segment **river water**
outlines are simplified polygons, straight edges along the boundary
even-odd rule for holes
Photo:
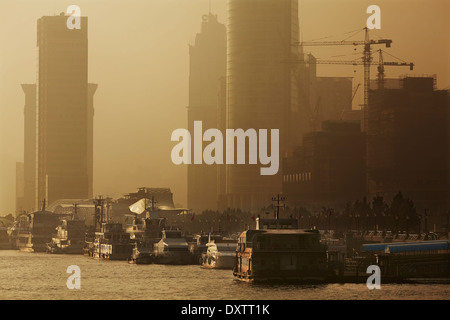
[[[438,300],[450,300],[450,284],[381,284],[381,290],[369,290],[365,284],[294,285],[271,285],[251,284],[235,280],[231,270],[223,270],[203,269],[198,265],[179,266],[157,265],[141,265],[129,264],[124,261],[103,261],[80,255],[55,255],[43,253],[28,253],[12,250],[0,251],[0,299],[5,300],[201,300],[367,300],[410,300],[415,299]],[[67,273],[67,268],[72,265],[80,267],[80,289],[67,289],[67,279],[72,275]]]

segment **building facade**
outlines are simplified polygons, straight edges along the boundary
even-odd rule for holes
[[[302,146],[296,149],[295,153],[284,160],[285,164],[283,170],[283,194],[286,199],[286,204],[292,207],[303,207],[312,210],[319,210],[323,207],[342,208],[348,201],[361,199],[365,194],[365,136],[361,131],[361,122],[357,121],[322,121],[321,131],[311,132],[304,136]]]
[[[191,134],[194,132],[194,121],[201,121],[203,131],[213,128],[218,128],[219,115],[218,114],[219,95],[221,88],[221,79],[226,75],[226,30],[225,25],[219,23],[217,15],[210,14],[204,15],[201,27],[201,32],[196,35],[195,43],[189,47],[190,59],[189,90],[188,123],[188,129]],[[205,210],[217,210],[218,202],[218,170],[221,165],[195,164],[191,158],[191,164],[187,167],[188,180],[188,186],[187,190],[188,206],[192,210],[199,213]]]
[[[62,13],[58,16],[44,16],[38,20],[37,27],[38,70],[37,75],[36,94],[36,169],[35,208],[39,208],[44,199],[48,203],[60,199],[85,199],[92,196],[92,123],[93,111],[89,105],[92,100],[89,96],[94,94],[95,90],[89,90],[88,81],[88,22],[87,17],[81,17],[81,29],[68,29],[66,24],[68,17]]]
[[[299,48],[293,44],[299,42],[298,0],[267,0],[253,1],[231,0],[228,2],[227,47],[227,98],[226,123],[227,129],[256,129],[279,130],[279,160],[299,143],[298,124],[295,120],[299,114],[297,81],[292,61],[298,60]],[[282,191],[282,180],[281,169],[274,175],[260,175],[260,165],[248,164],[248,155],[245,164],[226,164],[226,189],[227,207],[245,210],[257,211],[271,203],[271,197]]]
[[[421,214],[426,210],[443,213],[448,211],[450,207],[449,161],[449,128],[450,124],[449,117],[450,108],[447,90],[436,90],[436,79],[432,77],[406,77],[400,80],[400,87],[396,89],[371,90],[369,98],[367,150],[368,182],[368,191],[371,196],[379,195],[389,200],[401,191],[404,196],[412,200]]]

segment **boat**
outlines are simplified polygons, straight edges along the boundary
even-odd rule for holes
[[[219,242],[224,238],[221,234],[211,233],[207,234],[203,233],[201,234],[197,234],[193,235],[191,241],[188,241],[189,248],[192,258],[192,264],[197,264],[202,265],[203,261],[203,255],[207,252],[208,248],[208,243],[212,241]]]
[[[219,240],[218,242],[211,240],[206,244],[207,248],[206,252],[202,254],[202,267],[207,268],[224,269],[228,269],[232,270],[235,264],[236,254],[237,242],[233,240]]]
[[[125,231],[120,223],[107,222],[101,224],[100,231],[95,232],[95,237],[90,255],[96,258],[106,260],[128,260],[131,256],[134,245],[130,240],[130,234]]]
[[[184,251],[186,240],[178,236],[178,231],[172,232],[171,227],[167,225],[167,219],[160,216],[169,213],[179,213],[187,210],[182,208],[170,208],[163,206],[156,206],[156,200],[152,195],[151,199],[143,198],[129,206],[129,210],[133,213],[133,222],[126,230],[130,235],[130,239],[134,245],[129,263],[142,264],[158,263],[179,264],[186,264],[184,254],[180,252],[179,255],[181,260],[178,262],[170,258],[175,254],[171,252],[169,254],[167,251],[179,250]],[[171,248],[165,248],[163,244],[171,243]],[[165,242],[162,240],[167,237],[171,238]],[[162,247],[157,249],[158,242]],[[170,237],[175,237],[179,240],[174,240]],[[177,241],[180,243],[174,243]]]
[[[43,210],[24,215],[20,217],[16,225],[13,237],[16,242],[16,246],[20,251],[31,252],[47,252],[47,245],[52,239],[52,237],[56,228],[59,224],[61,218],[65,217],[65,215],[56,214],[43,209]]]
[[[297,228],[295,219],[263,219],[257,218],[257,230],[247,230],[241,233],[238,240],[235,263],[233,270],[234,276],[239,280],[251,282],[282,281],[309,283],[325,282],[329,274],[327,260],[327,251],[326,246],[320,243],[320,234],[318,230],[302,230]]]
[[[70,254],[82,254],[85,243],[85,220],[62,219],[60,225],[56,228],[57,232],[53,238],[52,236],[52,241],[47,244],[47,253]]]
[[[130,258],[128,263],[145,264],[153,263],[153,253],[155,244],[161,240],[162,236],[162,231],[166,226],[166,218],[161,218],[154,212],[147,212],[145,218],[141,218],[136,215],[134,216],[132,225],[126,229],[130,236],[131,241],[135,244]]]
[[[11,224],[13,224],[10,220],[0,218],[0,250],[9,250],[13,249],[13,245],[11,242],[11,238],[10,236],[13,225]]]
[[[185,265],[190,264],[192,260],[188,245],[186,239],[182,237],[182,230],[162,230],[162,237],[160,241],[154,245],[153,258],[153,263],[158,264],[162,264]]]

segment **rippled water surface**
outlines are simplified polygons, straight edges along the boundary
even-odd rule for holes
[[[419,299],[446,300],[450,299],[450,285],[446,284],[382,284],[381,290],[369,290],[365,284],[295,285],[260,285],[245,283],[234,279],[231,270],[217,270],[203,269],[199,266],[134,265],[123,261],[102,261],[79,255],[54,255],[42,253],[28,253],[16,251],[0,251],[0,299],[25,299],[29,300],[46,299],[54,300],[59,299],[70,300],[75,299],[140,300],[144,299],[151,300],[314,300],[321,299],[344,300],[378,299],[382,300],[407,299]],[[69,275],[66,271],[69,265],[78,265],[81,271],[81,290],[68,290],[66,283]]]

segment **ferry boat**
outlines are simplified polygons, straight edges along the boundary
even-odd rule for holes
[[[245,230],[239,237],[233,274],[237,279],[250,282],[261,281],[282,281],[315,282],[325,282],[329,276],[326,246],[320,243],[320,233],[316,230],[301,230],[296,228],[296,219],[263,219],[257,218],[257,230]]]
[[[121,223],[102,223],[100,231],[95,233],[95,238],[91,254],[95,258],[107,260],[128,260],[131,256],[134,245],[130,240],[130,234],[123,229]]]
[[[163,230],[161,240],[155,244],[153,254],[153,263],[158,264],[164,264],[185,265],[191,263],[191,254],[190,254],[187,241],[182,236],[182,230]]]
[[[217,242],[213,240],[207,243],[207,251],[202,254],[202,267],[207,268],[224,269],[228,269],[232,270],[235,264],[236,254],[237,242],[233,240],[220,240]]]

